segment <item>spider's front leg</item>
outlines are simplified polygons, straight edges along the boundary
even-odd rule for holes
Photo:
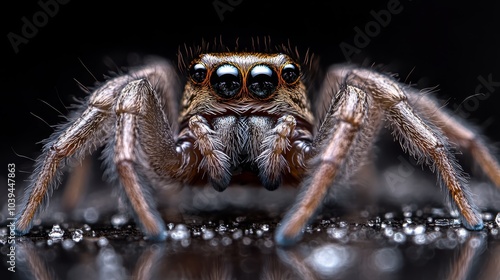
[[[304,228],[320,207],[331,185],[335,182],[340,182],[346,179],[360,166],[364,156],[368,152],[371,141],[379,126],[381,120],[380,111],[375,107],[370,108],[371,97],[357,87],[346,86],[335,92],[325,93],[333,97],[323,122],[312,144],[314,155],[308,166],[309,173],[306,179],[302,182],[301,191],[294,205],[287,213],[278,228],[275,237],[277,244],[285,246],[293,244],[301,237]]]
[[[138,223],[145,235],[154,240],[164,240],[166,236],[164,222],[155,207],[154,199],[146,186],[155,184],[155,180],[160,180],[165,177],[172,178],[176,176],[176,172],[183,162],[182,155],[184,154],[182,148],[177,149],[172,132],[153,89],[148,80],[140,79],[131,82],[124,87],[115,105],[116,123],[116,130],[113,161],[115,165],[119,180]],[[184,161],[188,161],[190,157],[186,157]]]

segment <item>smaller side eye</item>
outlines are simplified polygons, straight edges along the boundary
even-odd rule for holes
[[[278,80],[276,72],[267,65],[256,65],[250,70],[248,80],[247,82],[249,91],[253,93],[256,97],[261,98],[265,98],[271,95],[275,90],[278,84]]]
[[[281,75],[282,79],[287,83],[291,84],[297,81],[300,75],[300,72],[298,66],[294,65],[296,64],[287,64],[282,68]]]
[[[201,83],[206,79],[207,75],[207,71],[206,67],[202,64],[201,63],[198,63],[194,64],[190,67],[189,72],[190,76],[194,82],[199,83]]]

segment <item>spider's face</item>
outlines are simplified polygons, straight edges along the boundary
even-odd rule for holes
[[[214,53],[202,54],[191,62],[188,71],[189,75],[182,101],[182,110],[180,116],[180,123],[185,121],[194,115],[200,115],[209,118],[230,113],[234,113],[238,115],[268,115],[281,116],[285,113],[291,114],[308,123],[312,123],[312,116],[306,94],[306,89],[302,79],[301,67],[286,54],[240,53],[230,53]]]

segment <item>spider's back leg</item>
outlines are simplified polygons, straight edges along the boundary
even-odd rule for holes
[[[496,186],[500,188],[500,166],[498,162],[493,156],[494,154],[488,146],[479,132],[469,124],[456,118],[450,113],[438,106],[437,101],[426,94],[421,94],[410,90],[407,94],[409,102],[420,111],[422,112],[422,116],[429,120],[441,129],[445,135],[449,140],[460,148],[469,153],[488,177]]]
[[[466,176],[451,150],[452,146],[438,125],[420,116],[408,101],[408,93],[403,86],[388,76],[369,69],[358,68],[349,72],[347,82],[361,87],[371,95],[379,106],[383,109],[396,137],[400,140],[403,149],[431,167],[432,170],[436,170],[439,179],[445,190],[448,190],[450,201],[452,205],[460,210],[463,224],[468,228],[474,230],[481,230],[484,225],[478,208],[472,199]]]

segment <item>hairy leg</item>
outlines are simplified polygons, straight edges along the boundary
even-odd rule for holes
[[[434,99],[426,94],[420,94],[414,91],[408,91],[408,100],[423,113],[423,117],[429,120],[440,128],[449,140],[460,148],[469,153],[492,182],[498,187],[500,187],[500,166],[498,162],[494,157],[494,153],[488,148],[485,141],[478,131],[477,131],[470,125],[454,117],[444,109],[440,108]]]
[[[301,186],[301,192],[292,208],[287,212],[276,232],[275,239],[278,244],[286,246],[292,244],[301,237],[304,228],[320,207],[329,189],[333,184],[349,177],[362,162],[367,151],[381,119],[376,108],[370,112],[368,97],[361,89],[350,86],[346,86],[332,96],[332,100],[324,121],[321,126],[313,144],[316,154],[309,163],[308,173]]]
[[[51,137],[46,141],[41,156],[36,160],[35,169],[30,178],[20,210],[17,214],[16,221],[16,232],[21,235],[27,233],[31,227],[33,218],[47,203],[49,196],[57,186],[62,170],[68,161],[79,160],[107,142],[112,135],[116,117],[112,110],[116,97],[124,86],[134,77],[144,77],[155,82],[158,87],[162,89],[163,94],[172,87],[174,68],[169,63],[157,61],[142,68],[133,69],[130,74],[113,78],[104,83],[93,92],[79,110],[75,111],[69,122],[58,127]],[[164,101],[171,101],[168,97]]]

